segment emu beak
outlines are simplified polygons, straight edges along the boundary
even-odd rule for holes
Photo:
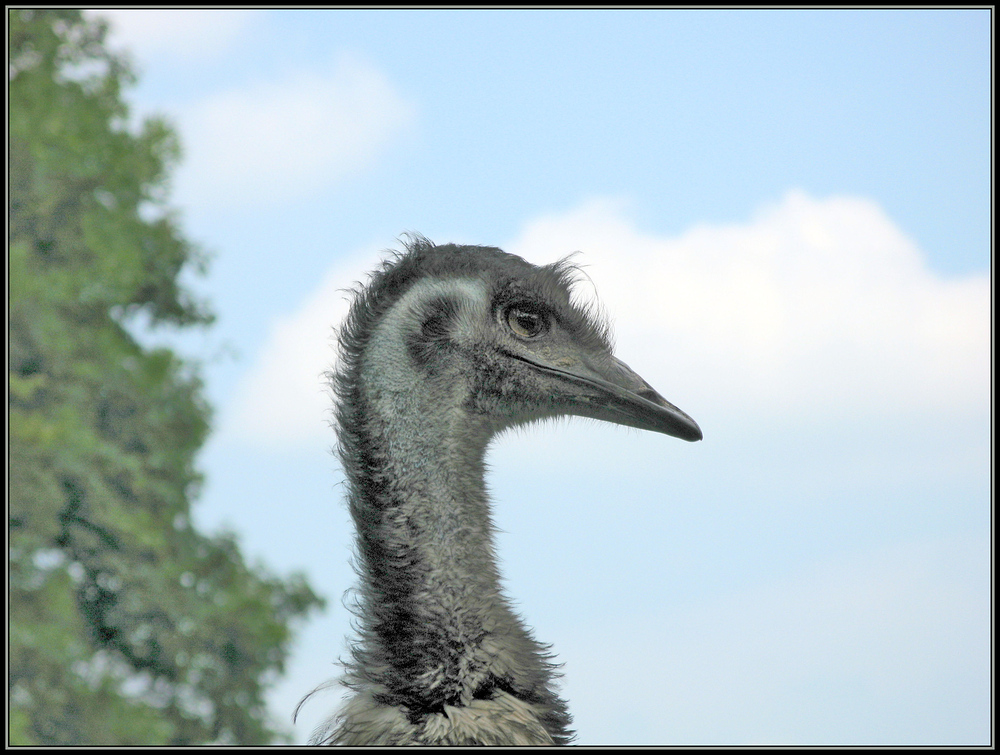
[[[642,378],[624,363],[613,357],[598,360],[586,359],[572,360],[572,366],[559,367],[534,359],[529,360],[519,357],[542,371],[573,385],[571,403],[572,413],[628,426],[662,433],[688,441],[700,441],[703,437],[701,429],[689,415],[665,399]]]

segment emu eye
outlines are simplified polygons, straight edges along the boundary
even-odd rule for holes
[[[518,336],[524,338],[534,338],[543,333],[547,327],[547,322],[543,314],[537,311],[518,306],[511,306],[506,313],[506,321],[509,328]]]

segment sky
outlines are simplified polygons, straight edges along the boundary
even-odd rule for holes
[[[336,690],[312,696],[293,726],[291,713],[303,695],[337,675],[352,630],[341,596],[356,582],[348,562],[352,539],[322,373],[334,363],[334,329],[346,310],[345,293],[410,231],[446,242],[494,245],[541,265],[575,252],[586,273],[578,295],[599,302],[614,324],[617,355],[703,427],[700,444],[577,418],[533,427],[498,438],[488,455],[502,573],[519,612],[564,665],[562,685],[581,744],[984,744],[991,741],[991,10],[109,11],[111,47],[128,52],[141,77],[128,95],[136,119],[159,114],[176,127],[185,150],[169,194],[185,233],[212,256],[208,275],[183,279],[219,316],[208,332],[141,332],[202,362],[207,395],[215,408],[214,431],[198,462],[207,480],[194,516],[203,530],[235,530],[249,559],[279,574],[304,571],[329,607],[300,626],[286,675],[269,693],[274,722],[300,742],[337,707]]]

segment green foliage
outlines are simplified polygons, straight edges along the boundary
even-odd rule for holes
[[[140,312],[150,323],[183,326],[210,324],[211,315],[178,285],[177,277],[186,264],[203,269],[202,256],[180,235],[175,218],[164,209],[166,176],[180,155],[177,141],[166,124],[153,118],[132,131],[121,92],[133,79],[126,62],[104,49],[105,27],[72,10],[9,10],[9,612],[10,744],[91,745],[269,743],[278,736],[267,721],[262,693],[283,669],[291,638],[289,625],[322,603],[300,575],[282,580],[245,563],[233,537],[200,535],[188,516],[201,481],[193,461],[208,432],[209,412],[196,369],[168,349],[144,349],[122,324]]]

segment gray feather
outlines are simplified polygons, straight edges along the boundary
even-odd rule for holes
[[[347,480],[349,508],[357,530],[355,565],[360,581],[357,597],[357,633],[342,681],[353,692],[345,704],[314,736],[313,743],[358,745],[433,744],[471,745],[568,744],[573,738],[566,704],[553,690],[558,671],[548,651],[522,623],[502,591],[494,550],[494,532],[484,477],[484,459],[490,439],[504,429],[535,420],[569,414],[594,416],[692,439],[697,426],[612,356],[609,327],[590,310],[571,301],[574,267],[564,261],[541,268],[493,247],[435,246],[423,237],[412,237],[403,252],[384,262],[364,286],[358,286],[348,315],[339,333],[340,360],[331,380],[337,401],[338,450]],[[670,427],[651,426],[643,413],[664,415]]]

